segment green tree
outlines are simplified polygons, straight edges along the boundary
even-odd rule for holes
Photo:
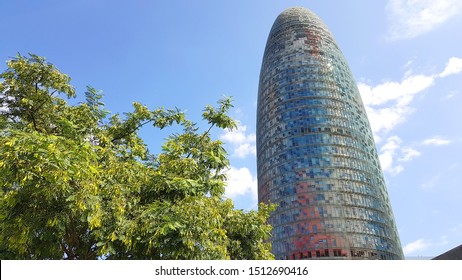
[[[109,114],[101,101],[102,95],[91,87],[87,87],[86,102],[70,106],[62,96],[69,98],[77,96],[69,78],[42,57],[34,55],[27,57],[19,55],[7,62],[8,68],[0,76],[0,258],[5,259],[242,259],[271,259],[269,239],[271,227],[265,222],[273,206],[260,205],[258,211],[235,210],[232,201],[223,197],[226,181],[225,173],[230,164],[221,142],[210,138],[211,128],[234,129],[236,125],[226,112],[232,105],[229,99],[220,100],[217,107],[207,106],[201,115],[210,126],[203,132],[179,110],[157,109],[153,111],[138,103],[133,103],[133,111],[122,116]],[[148,123],[159,129],[178,124],[181,132],[167,138],[159,155],[151,155],[137,131]]]

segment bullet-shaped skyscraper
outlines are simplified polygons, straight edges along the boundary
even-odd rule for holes
[[[272,238],[273,252],[277,259],[402,259],[403,255],[389,199],[371,129],[357,86],[344,57],[332,35],[323,22],[313,12],[301,7],[294,7],[283,11],[276,19],[268,37],[261,68],[258,95],[257,130],[258,197],[260,202],[275,203],[278,207],[268,220],[273,227]]]

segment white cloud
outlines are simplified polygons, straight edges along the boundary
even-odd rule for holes
[[[409,147],[406,147],[402,149],[403,156],[397,161],[409,161],[416,157],[420,156],[421,154],[420,152],[414,149]]]
[[[254,201],[257,201],[257,181],[256,176],[253,176],[248,168],[245,167],[241,168],[236,168],[231,166],[229,170],[226,173],[228,178],[227,183],[225,194],[228,197],[233,199],[239,196],[251,194]]]
[[[416,75],[409,75],[401,82],[386,82],[373,87],[368,86],[364,84],[357,85],[362,88],[361,89],[362,98],[365,105],[373,106],[386,104],[388,102],[392,101],[397,103],[401,106],[405,106],[411,102],[414,95],[428,88],[434,83],[434,76]]]
[[[420,75],[412,74],[412,70],[408,70],[400,82],[393,81],[389,81],[376,85],[369,85],[364,82],[359,82],[358,87],[369,119],[376,143],[378,143],[383,139],[388,139],[380,149],[381,153],[379,156],[383,170],[393,175],[400,173],[405,168],[395,162],[407,162],[422,154],[412,147],[401,147],[401,139],[396,136],[389,136],[390,132],[394,130],[399,124],[404,123],[409,115],[413,113],[415,109],[412,106],[412,102],[418,94],[423,92],[435,84],[438,80],[453,74],[457,74],[462,72],[462,58],[452,57],[448,61],[444,70],[438,74]],[[422,144],[427,145],[447,145],[452,141],[439,137],[435,137],[430,139],[426,139]],[[413,62],[407,62],[405,68],[410,66]]]
[[[402,140],[397,136],[392,136],[387,139],[385,144],[381,148],[379,157],[381,165],[383,171],[389,173],[394,176],[398,174],[404,170],[404,166],[400,164],[396,164],[396,161],[401,162],[408,162],[412,160],[412,159],[421,155],[421,153],[415,149],[410,147],[401,147]]]
[[[447,63],[445,69],[439,75],[439,77],[445,77],[453,74],[457,74],[461,72],[462,72],[462,58],[455,57],[451,57]]]
[[[405,121],[407,115],[409,115],[414,110],[409,106],[415,95],[425,90],[434,84],[434,77],[422,75],[410,75],[400,82],[386,82],[373,87],[359,82],[358,87],[363,101],[371,124],[372,130],[375,134],[382,132],[387,132],[391,130],[401,123]]]
[[[409,255],[409,254],[424,250],[432,245],[431,241],[430,241],[423,239],[419,239],[415,241],[410,243],[403,247],[403,251],[405,255]]]
[[[232,131],[227,131],[223,134],[219,138],[224,141],[224,142],[231,145],[233,149],[232,155],[239,158],[245,158],[249,155],[256,155],[256,136],[254,133],[246,134],[247,128],[245,125],[238,125],[238,128]]]
[[[256,154],[256,148],[254,144],[248,143],[241,143],[243,144],[239,144],[234,150],[234,155],[238,157],[239,158],[245,158],[246,156],[251,154],[254,155]]]
[[[389,81],[373,86],[367,84],[363,82],[358,82],[358,87],[367,113],[371,124],[372,130],[376,139],[382,139],[381,133],[385,133],[393,130],[396,126],[405,121],[407,116],[415,110],[410,106],[415,96],[433,86],[436,80],[446,77],[450,75],[457,74],[462,72],[462,58],[455,57],[451,57],[448,61],[444,70],[440,74],[420,75],[406,74],[401,82]]]
[[[427,139],[422,142],[423,145],[428,145],[428,146],[432,145],[437,146],[447,145],[451,143],[453,141],[446,139],[445,139],[439,136],[435,136],[435,137]]]
[[[393,152],[398,149],[401,142],[401,139],[397,136],[393,136],[389,138],[388,137],[387,143],[381,147],[381,150],[382,152],[387,151],[391,151]]]
[[[458,0],[389,0],[386,8],[387,10],[390,23],[388,39],[392,40],[407,39],[413,38],[430,31],[455,16],[462,12],[462,2]]]
[[[379,139],[383,138],[378,135],[383,132],[388,132],[394,129],[398,125],[406,120],[406,116],[413,112],[413,108],[407,107],[400,107],[395,105],[387,108],[375,108],[368,106],[365,107],[371,126],[372,130],[374,134],[374,138]]]
[[[399,173],[403,170],[403,166],[399,165],[394,165],[394,158],[396,155],[399,149],[399,145],[401,144],[401,140],[398,136],[393,136],[388,138],[386,144],[382,146],[379,157],[381,164],[382,170],[389,173],[393,175],[397,175]]]

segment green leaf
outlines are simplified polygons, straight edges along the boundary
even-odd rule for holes
[[[221,141],[211,139],[211,131],[214,127],[232,129],[237,125],[227,114],[232,105],[231,99],[226,97],[218,101],[218,107],[206,106],[201,117],[209,124],[204,130],[186,117],[180,109],[151,109],[137,102],[133,102],[133,111],[122,115],[111,115],[104,107],[102,92],[87,86],[85,102],[71,106],[65,99],[77,96],[69,77],[43,58],[32,54],[28,57],[19,55],[6,63],[8,67],[0,76],[0,102],[8,107],[8,111],[0,116],[0,241],[0,258],[5,259],[263,259],[273,259],[268,241],[271,229],[266,221],[272,208],[263,204],[258,211],[247,212],[234,209],[232,201],[223,197],[227,178],[222,172],[228,168],[229,162]],[[154,130],[176,125],[177,130],[165,140],[160,154],[152,155],[138,132],[146,124],[152,124]]]

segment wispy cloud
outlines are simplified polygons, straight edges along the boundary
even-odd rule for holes
[[[421,153],[415,149],[410,147],[404,147],[406,148],[402,148],[402,157],[397,160],[400,161],[404,161],[404,162],[412,160],[412,159],[421,155]]]
[[[417,252],[422,251],[433,245],[432,244],[431,241],[422,238],[412,242],[404,246],[403,249],[404,254],[407,255]]]
[[[388,36],[388,40],[396,40],[413,38],[430,31],[462,12],[462,2],[458,0],[389,0],[386,9],[390,24]]]
[[[226,172],[227,177],[228,177],[226,190],[224,195],[233,199],[238,196],[247,195],[251,195],[254,202],[258,201],[257,200],[257,180],[255,176],[253,176],[249,169],[245,167],[240,168],[232,167]]]
[[[416,110],[412,107],[412,103],[416,96],[424,92],[431,87],[439,80],[452,75],[457,74],[462,72],[462,58],[453,57],[448,60],[443,71],[439,73],[426,75],[420,74],[413,74],[411,69],[408,70],[401,81],[389,81],[381,83],[377,85],[369,85],[364,82],[358,83],[358,87],[377,143],[381,143],[382,139],[387,139],[380,149],[380,159],[383,170],[389,174],[396,175],[405,169],[402,164],[395,164],[398,162],[407,162],[421,155],[419,151],[412,147],[402,146],[402,142],[400,138],[396,136],[390,136],[390,133],[400,124],[405,122],[410,114]],[[447,145],[452,141],[439,137],[434,137],[425,140],[422,144],[427,145]],[[408,62],[404,68],[408,68],[413,62]]]
[[[428,76],[424,75],[409,75],[400,82],[385,82],[376,86],[372,87],[361,83],[362,88],[363,100],[367,105],[373,106],[382,105],[391,102],[395,102],[402,106],[409,104],[417,93],[421,92],[434,84],[434,77],[431,75]]]
[[[414,148],[405,146],[401,147],[402,140],[397,136],[392,136],[387,139],[385,144],[381,147],[379,157],[383,171],[388,173],[394,176],[398,174],[404,170],[404,166],[398,162],[408,162],[422,154]]]
[[[387,139],[385,144],[381,148],[379,157],[383,171],[389,173],[394,176],[403,171],[404,167],[401,165],[396,165],[395,160],[402,152],[400,147],[402,140],[397,136],[392,136]]]
[[[432,75],[427,76],[423,75],[412,75],[399,82],[386,82],[375,86],[371,86],[364,83],[359,83],[358,86],[371,123],[372,129],[375,134],[390,131],[398,125],[406,120],[406,117],[414,110],[409,106],[415,96],[432,86],[435,80]]]
[[[405,255],[410,255],[414,253],[421,252],[431,247],[438,247],[443,246],[449,244],[449,240],[447,235],[442,235],[435,241],[422,238],[412,242],[403,247],[403,251]]]
[[[428,145],[438,146],[447,145],[451,143],[452,141],[439,136],[434,136],[436,137],[429,138],[423,141],[422,144],[425,145],[430,146]]]
[[[244,125],[238,125],[238,129],[231,131],[227,131],[219,137],[220,139],[231,146],[233,150],[232,156],[240,158],[245,158],[250,155],[256,156],[256,135],[253,133],[247,133],[247,127]]]
[[[451,90],[447,95],[441,98],[443,100],[449,100],[453,98],[459,94],[459,91],[457,90]]]
[[[372,129],[376,137],[380,138],[380,133],[385,133],[391,131],[399,124],[405,121],[407,116],[413,112],[413,108],[410,105],[416,96],[433,86],[437,80],[452,75],[462,73],[462,58],[455,57],[451,57],[446,64],[445,68],[441,73],[426,75],[421,75],[405,74],[403,79],[399,82],[393,81],[384,82],[377,85],[369,85],[363,82],[358,82],[358,87],[370,121]]]
[[[438,174],[432,177],[420,185],[421,188],[425,190],[431,190],[437,187],[440,183],[441,173]]]
[[[253,202],[256,206],[258,200],[257,195],[257,177],[246,167],[239,168],[232,166],[225,172],[228,178],[225,192],[225,196],[229,198],[234,199],[240,196],[251,196]],[[255,133],[247,133],[247,126],[240,124],[239,123],[237,129],[230,131],[225,131],[219,138],[226,143],[232,150],[231,156],[243,159],[249,156],[256,156],[256,137]]]

